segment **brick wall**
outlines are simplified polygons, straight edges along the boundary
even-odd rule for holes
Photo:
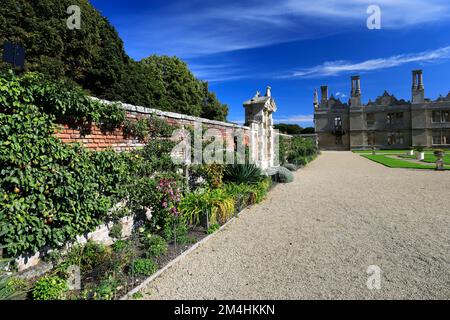
[[[118,128],[112,131],[102,130],[98,125],[94,124],[88,128],[84,127],[80,129],[75,126],[67,124],[61,121],[55,134],[59,138],[66,143],[72,143],[76,142],[81,143],[86,147],[90,149],[99,151],[110,147],[118,151],[127,151],[144,146],[139,140],[124,136],[122,128]],[[162,111],[154,109],[126,104],[121,104],[126,113],[127,118],[131,120],[135,120],[153,115],[158,116],[166,120],[169,124],[178,126],[185,125],[193,126],[195,122],[202,122],[205,127],[217,129],[221,132],[223,137],[226,137],[226,131],[231,130],[240,129],[244,131],[244,143],[249,144],[249,134],[250,128],[230,123],[211,120],[175,113]],[[101,100],[105,103],[110,103],[109,101]],[[228,139],[234,139],[229,136]]]

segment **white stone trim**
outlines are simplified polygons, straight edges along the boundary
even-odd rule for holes
[[[126,103],[116,102],[122,106],[123,110],[131,112],[139,113],[144,114],[152,114],[164,117],[175,119],[191,121],[196,121],[201,122],[207,124],[220,126],[234,128],[238,128],[246,130],[250,130],[249,126],[244,126],[232,123],[225,122],[192,116],[171,112],[150,108],[128,104]],[[107,100],[101,99],[94,97],[90,97],[93,99],[101,102],[106,104],[110,104],[115,103]]]

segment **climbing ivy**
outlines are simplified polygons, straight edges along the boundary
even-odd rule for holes
[[[5,245],[6,255],[15,256],[22,253],[33,253],[46,246],[57,247],[81,234],[92,230],[106,220],[115,218],[123,212],[109,210],[115,203],[126,196],[134,179],[134,173],[141,172],[143,158],[133,153],[115,153],[114,151],[92,152],[78,145],[66,145],[54,136],[56,114],[63,112],[80,117],[90,115],[92,120],[97,119],[91,112],[95,102],[77,113],[74,107],[83,101],[89,104],[89,99],[83,100],[78,94],[55,89],[57,99],[44,97],[46,93],[54,90],[53,86],[48,86],[44,81],[41,87],[36,84],[38,76],[32,75],[21,78],[9,74],[0,78],[0,221],[3,231],[0,235],[0,244]],[[97,111],[100,116],[102,111]]]

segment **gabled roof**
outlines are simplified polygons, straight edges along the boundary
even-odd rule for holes
[[[265,96],[256,96],[251,99],[244,102],[244,105],[249,105],[260,104],[264,105],[267,101],[271,99],[271,97]]]

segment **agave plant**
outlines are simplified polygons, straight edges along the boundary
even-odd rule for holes
[[[227,181],[234,182],[240,184],[240,183],[255,184],[261,181],[263,178],[261,170],[254,164],[235,164],[231,165],[227,165],[225,169],[224,175],[224,179]]]

